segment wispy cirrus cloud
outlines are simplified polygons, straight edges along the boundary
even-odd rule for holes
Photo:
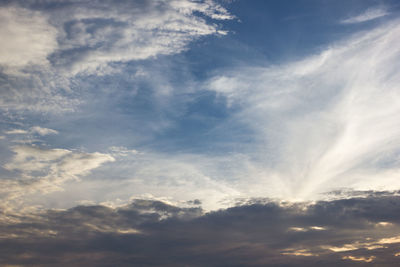
[[[379,18],[383,17],[389,14],[389,12],[387,8],[383,7],[373,7],[375,8],[370,8],[368,9],[364,12],[360,14],[344,19],[340,21],[342,24],[349,24],[360,23],[373,20]]]
[[[398,158],[400,126],[398,100],[400,96],[398,88],[399,80],[397,73],[399,66],[400,51],[396,45],[399,41],[400,25],[396,20],[333,45],[317,54],[296,62],[278,66],[260,67],[239,67],[223,74],[217,74],[207,83],[207,88],[226,100],[228,107],[235,111],[233,117],[226,125],[221,127],[224,131],[234,127],[235,123],[246,127],[252,142],[248,143],[246,150],[248,155],[252,155],[247,169],[243,171],[243,189],[247,187],[253,191],[253,184],[266,185],[260,189],[260,194],[265,193],[285,198],[318,198],[319,194],[337,187],[346,187],[366,190],[375,188],[391,190],[400,186],[396,178],[399,171]],[[252,184],[245,177],[245,173],[255,177]],[[234,135],[231,142],[235,142]]]
[[[26,130],[20,129],[11,129],[13,130],[8,130],[4,132],[5,134],[10,135],[17,135],[30,133]]]
[[[37,134],[41,136],[49,135],[58,134],[58,131],[51,129],[38,126],[33,126],[27,130],[21,129],[14,129],[5,131],[4,133],[8,135],[16,135],[33,134]]]
[[[228,166],[233,163],[229,159],[211,158],[193,154],[183,154],[177,155],[143,151],[130,150],[112,147],[110,153],[116,160],[103,167],[101,173],[89,176],[78,184],[70,184],[62,194],[62,199],[68,196],[70,204],[85,198],[92,188],[96,188],[97,195],[89,195],[96,203],[119,201],[125,203],[134,198],[162,199],[176,205],[180,205],[194,199],[199,199],[202,203],[203,208],[207,211],[232,206],[236,198],[246,196],[241,194],[240,190],[231,184],[228,177],[234,173],[235,169],[219,170],[222,164]]]
[[[15,156],[11,160],[2,167],[9,172],[8,177],[3,177],[0,182],[2,189],[0,189],[3,201],[2,207],[5,211],[23,207],[24,205],[29,206],[29,200],[25,196],[35,194],[46,194],[56,191],[61,191],[64,183],[71,180],[79,180],[79,178],[89,174],[93,170],[105,163],[116,160],[111,156],[106,154],[96,152],[92,153],[78,152],[65,149],[53,149],[41,147],[33,145],[19,145],[11,148]]]

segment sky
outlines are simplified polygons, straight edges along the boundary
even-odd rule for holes
[[[360,265],[393,266],[400,260],[400,87],[400,4],[394,0],[285,0],[281,1],[209,0],[137,0],[127,1],[47,0],[0,0],[0,242],[0,266],[322,266],[356,266]]]

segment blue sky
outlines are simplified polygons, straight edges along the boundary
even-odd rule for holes
[[[388,94],[395,94],[397,51],[394,47],[398,5],[389,1],[301,1],[275,2],[255,1],[250,4],[244,1],[220,2],[118,2],[110,8],[107,2],[94,3],[66,2],[41,3],[33,1],[26,3],[11,2],[1,5],[8,18],[3,34],[11,36],[3,45],[3,65],[2,141],[4,181],[10,182],[24,174],[41,187],[42,180],[51,175],[48,171],[41,174],[19,166],[44,161],[25,151],[34,148],[46,153],[61,149],[73,155],[92,155],[94,167],[73,176],[78,182],[62,176],[60,184],[45,194],[34,194],[45,207],[67,207],[88,199],[84,189],[75,194],[75,187],[87,187],[95,203],[148,195],[177,202],[200,198],[211,209],[222,207],[237,198],[268,197],[289,200],[308,200],[323,199],[325,193],[335,189],[394,190],[399,184],[392,182],[392,173],[397,171],[397,102]],[[44,159],[50,170],[63,159]],[[368,176],[381,175],[380,182],[359,177]],[[383,80],[387,87],[379,88],[377,84]],[[159,189],[161,183],[171,194]],[[59,199],[64,193],[70,201]],[[110,192],[108,182],[115,186]]]
[[[400,112],[399,70],[400,54],[400,4],[396,1],[185,1],[5,1],[0,3],[0,143],[1,208],[4,214],[17,216],[46,211],[75,209],[81,205],[97,205],[118,212],[134,201],[159,202],[180,209],[200,208],[203,213],[238,207],[264,199],[278,203],[314,203],[325,200],[341,206],[343,199],[363,196],[368,198],[374,191],[392,195],[399,190]],[[299,232],[318,229],[311,224]],[[360,261],[376,260],[359,255]],[[300,248],[299,253],[316,254]],[[280,255],[295,254],[290,249]],[[282,213],[291,211],[282,206]],[[385,244],[381,237],[376,244]]]

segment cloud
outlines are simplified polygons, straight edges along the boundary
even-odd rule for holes
[[[389,14],[387,8],[380,7],[376,8],[377,7],[373,8],[370,8],[365,11],[365,12],[360,14],[356,16],[350,17],[341,21],[342,24],[349,24],[360,23],[372,20],[383,17]]]
[[[33,126],[35,127],[31,127],[30,130],[31,133],[35,133],[41,135],[41,136],[57,134],[59,133],[55,130],[47,128],[45,128],[38,126]]]
[[[24,140],[13,140],[13,142],[40,143],[41,147],[15,147],[7,149],[19,154],[32,153],[32,158],[24,157],[17,163],[17,156],[6,165],[6,170],[16,177],[21,174],[25,180],[5,179],[4,186],[9,185],[19,198],[23,190],[35,192],[52,192],[70,184],[66,182],[82,175],[71,175],[76,165],[84,170],[86,166],[80,166],[78,152],[68,149],[71,153],[52,160],[39,159],[37,155],[42,154],[41,149],[49,150],[39,138],[43,136],[61,134],[46,139],[52,142],[62,142],[63,146],[74,147],[81,145],[67,143],[85,139],[95,143],[88,133],[93,125],[113,117],[114,126],[121,127],[115,138],[116,145],[110,151],[109,157],[135,156],[135,150],[122,147],[120,138],[126,130],[126,125],[139,125],[136,136],[128,141],[145,138],[171,125],[166,114],[175,112],[163,106],[173,87],[164,73],[165,69],[146,65],[145,60],[151,60],[157,57],[176,54],[189,49],[191,42],[207,36],[221,36],[227,34],[216,21],[234,18],[222,6],[212,1],[117,1],[110,7],[109,1],[62,1],[57,4],[44,1],[17,1],[1,5],[5,13],[9,11],[8,20],[12,28],[19,27],[15,39],[22,44],[29,45],[22,33],[38,30],[49,45],[53,39],[57,42],[38,56],[32,55],[23,57],[30,60],[12,66],[0,61],[0,108],[4,111],[3,115],[13,119],[18,118],[25,128],[10,130],[6,134],[25,134]],[[164,160],[158,159],[150,160],[123,177],[134,180],[129,187],[117,180],[111,183],[123,184],[122,191],[127,200],[133,195],[143,195],[142,188],[153,187],[150,193],[166,192],[170,183],[178,188],[173,195],[184,194],[186,202],[189,188],[195,188],[195,184],[203,184],[206,189],[198,190],[198,194],[203,196],[213,191],[220,199],[220,191],[229,191],[228,186],[223,186],[200,173],[197,167],[176,159]],[[150,114],[148,121],[142,117],[143,106],[134,104],[137,90],[152,91],[148,101],[157,114]],[[71,133],[72,125],[86,119],[83,131]],[[41,123],[48,119],[57,130],[42,127]],[[128,117],[119,110],[132,109],[141,106]],[[108,184],[103,188],[105,196],[119,194],[107,191]],[[191,176],[199,179],[184,186]],[[146,183],[145,173],[155,173]],[[60,170],[62,164],[72,168],[68,171]],[[83,191],[76,187],[71,196]],[[90,191],[97,187],[96,182],[92,182]],[[103,176],[114,178],[111,171]],[[155,177],[169,177],[168,182]],[[174,98],[174,107],[181,107]],[[33,184],[22,190],[21,185]],[[23,169],[36,165],[38,169]],[[76,163],[66,164],[67,158]],[[130,68],[126,62],[135,61]],[[79,137],[71,142],[71,135]],[[131,74],[131,70],[138,70],[136,75]],[[65,124],[71,127],[64,131]],[[131,172],[138,175],[131,178]],[[111,200],[105,197],[100,201]],[[121,101],[130,103],[121,105]],[[6,136],[10,139],[18,136]],[[53,143],[52,147],[60,147]]]
[[[12,135],[27,134],[28,132],[28,131],[21,129],[12,129],[14,130],[10,130],[3,132],[8,135]]]
[[[208,20],[224,20],[233,18],[223,7],[211,1],[200,2],[184,1],[116,1],[111,8],[109,1],[98,1],[94,2],[65,0],[57,4],[40,1],[23,1],[3,4],[0,9],[3,27],[0,31],[0,36],[7,36],[0,45],[0,107],[3,111],[20,113],[26,111],[38,113],[53,114],[76,111],[81,103],[85,103],[85,93],[92,88],[82,87],[80,78],[90,75],[107,75],[120,72],[127,62],[151,59],[159,56],[176,54],[188,49],[190,43],[204,36],[227,34],[216,24]]]
[[[0,30],[0,36],[5,37],[0,44],[0,66],[11,68],[21,68],[31,64],[46,65],[49,63],[47,59],[48,56],[57,49],[57,30],[47,22],[47,18],[39,12],[15,6],[4,7],[0,7],[0,22],[2,26]]]
[[[11,71],[6,68],[0,75],[0,85],[1,89],[0,94],[0,109],[9,117],[14,118],[21,115],[21,113],[25,112],[30,115],[37,114],[57,114],[74,111],[76,110],[78,105],[82,103],[82,99],[79,98],[77,92],[72,91],[70,85],[70,80],[56,72],[48,66],[35,65],[33,66],[27,66],[23,69],[15,69]]]
[[[3,168],[15,174],[3,178],[0,182],[2,186],[1,192],[4,202],[2,205],[4,209],[13,209],[25,204],[30,201],[26,197],[27,194],[47,194],[51,192],[62,190],[62,185],[69,180],[77,180],[81,177],[87,175],[93,170],[105,163],[114,161],[113,157],[109,155],[97,152],[91,153],[77,152],[65,149],[51,149],[30,145],[21,145],[12,147],[12,150],[15,154],[11,161],[5,164]]]
[[[37,134],[41,136],[57,134],[59,133],[55,130],[38,126],[34,126],[29,129],[30,130],[18,129],[14,129],[3,132],[8,135],[13,135],[30,134]]]
[[[376,257],[375,256],[371,256],[367,258],[368,257],[356,257],[349,255],[351,256],[345,256],[341,259],[348,259],[354,261],[360,261],[368,263],[373,261]]]
[[[399,25],[394,22],[334,45],[315,55],[296,62],[277,66],[235,68],[223,74],[217,74],[199,88],[214,91],[232,116],[213,130],[224,137],[228,152],[191,154],[172,149],[160,152],[132,149],[133,145],[122,142],[117,135],[100,133],[105,127],[99,112],[105,112],[113,124],[125,124],[109,113],[115,103],[106,107],[99,99],[104,91],[92,84],[91,74],[105,75],[117,72],[121,62],[150,59],[162,55],[171,55],[189,48],[191,42],[203,36],[226,34],[209,19],[232,19],[231,14],[213,2],[169,1],[116,2],[112,9],[102,1],[95,2],[63,1],[56,4],[44,1],[20,2],[24,8],[8,7],[39,21],[41,28],[57,29],[57,46],[18,64],[8,66],[2,77],[2,110],[62,111],[72,110],[85,99],[87,91],[95,90],[92,106],[75,117],[64,116],[61,123],[46,124],[60,131],[59,136],[51,136],[65,146],[23,145],[11,147],[12,158],[3,165],[0,183],[0,264],[66,266],[136,265],[195,266],[235,265],[276,266],[346,266],[359,262],[371,262],[380,266],[395,264],[398,260],[399,228],[399,198],[389,192],[352,192],[364,198],[350,198],[346,190],[331,193],[339,198],[345,195],[348,199],[310,203],[277,202],[253,197],[280,197],[293,200],[320,199],[320,193],[343,187],[362,189],[398,189],[399,106],[397,70],[399,66]],[[107,135],[107,142],[96,140],[90,145],[109,147],[107,153],[79,151],[64,147],[76,147],[82,137],[72,134],[64,139],[63,122],[72,131],[78,130],[89,139],[94,139],[85,124],[94,122],[96,133]],[[6,130],[5,134],[56,135],[58,131],[36,125],[41,123],[33,121],[25,129]],[[95,206],[79,206],[65,210],[36,208],[41,204],[46,207],[57,207],[57,201],[68,207],[77,200],[83,203],[102,203]],[[131,133],[143,130],[148,122],[142,119],[124,133],[132,139]],[[163,99],[174,88],[169,84],[163,87],[158,97]],[[128,205],[117,205],[132,197],[138,198]],[[133,99],[115,90],[127,102]],[[133,117],[137,110],[128,110],[127,117]],[[118,79],[110,81],[104,78],[104,88]],[[231,129],[241,128],[240,135]],[[156,79],[150,73],[145,79]],[[179,101],[171,101],[176,106],[181,106]],[[157,123],[153,129],[164,127]],[[23,23],[13,18],[20,27]]]
[[[224,20],[233,18],[223,7],[211,1],[200,2],[184,1],[147,1],[115,2],[111,9],[108,1],[97,1],[97,3],[64,1],[64,5],[56,7],[38,2],[33,5],[49,16],[49,22],[57,28],[58,34],[58,49],[49,57],[54,66],[61,66],[66,68],[74,74],[87,71],[98,74],[107,69],[107,64],[111,62],[125,62],[133,60],[142,60],[161,55],[175,54],[185,50],[190,42],[203,36],[225,34],[217,25],[206,22],[205,17],[209,17],[216,20]]]
[[[168,201],[172,204],[179,204],[196,199],[200,200],[205,210],[214,210],[232,205],[234,199],[241,196],[239,190],[234,188],[227,178],[229,173],[234,170],[218,171],[219,166],[224,163],[217,158],[208,158],[193,154],[185,154],[175,155],[171,153],[167,154],[144,151],[137,152],[134,150],[122,148],[113,148],[110,154],[117,160],[103,167],[101,173],[97,173],[79,184],[70,184],[65,190],[65,197],[76,200],[87,198],[87,192],[96,187],[96,194],[91,195],[92,199],[98,203],[119,199],[125,202],[132,198],[144,198]]]
[[[219,98],[226,101],[226,108],[232,111],[230,119],[226,124],[218,126],[221,132],[226,132],[239,127],[245,130],[249,140],[242,150],[248,155],[247,163],[241,165],[245,168],[237,173],[237,184],[244,193],[247,189],[254,196],[268,196],[286,199],[321,199],[322,193],[339,188],[351,188],[357,190],[397,190],[400,186],[397,178],[399,171],[398,151],[400,146],[399,95],[398,85],[400,81],[398,73],[400,52],[396,45],[399,41],[400,31],[399,21],[395,20],[327,47],[319,53],[291,63],[267,66],[242,66],[214,75],[204,87],[215,92]],[[235,145],[241,143],[241,137],[232,134],[230,140]]]
[[[16,3],[2,4],[0,7],[0,22],[2,26],[0,30],[0,34],[3,38],[0,44],[0,108],[4,111],[8,112],[25,110],[34,111],[45,111],[52,110],[56,112],[63,110],[71,110],[72,106],[76,106],[76,100],[70,99],[66,93],[66,89],[69,88],[68,82],[53,70],[49,61],[49,56],[59,48],[58,41],[58,29],[49,22],[49,16],[40,11],[18,5]]]
[[[134,149],[127,149],[129,148],[118,146],[120,147],[114,146],[113,146],[108,149],[112,152],[113,155],[120,156],[125,156],[134,155],[139,153],[140,152]]]
[[[131,204],[113,208],[102,206],[79,206],[66,210],[49,210],[45,212],[10,216],[11,220],[1,216],[0,263],[29,265],[33,263],[82,266],[108,264],[121,266],[144,265],[171,266],[189,265],[200,266],[214,266],[223,263],[230,266],[318,266],[322,264],[330,266],[348,266],[353,261],[371,262],[380,266],[394,266],[398,260],[395,255],[398,251],[398,234],[400,227],[398,223],[399,205],[399,197],[387,196],[381,197],[357,198],[327,202],[287,204],[283,205],[273,202],[244,205],[207,213],[196,207],[183,208],[157,201],[135,199]],[[347,244],[358,244],[364,242],[376,243],[385,245],[369,249],[359,247],[350,251],[331,251],[328,246],[343,246]],[[294,224],[304,228],[311,228],[316,223],[327,228],[323,231],[288,231]],[[382,229],[375,227],[378,221],[388,220],[393,224],[389,227]]]

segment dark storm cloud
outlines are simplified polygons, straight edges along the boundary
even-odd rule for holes
[[[33,214],[29,217],[9,218],[7,223],[4,214],[1,229],[2,235],[0,243],[0,263],[5,264],[75,266],[145,266],[149,265],[160,266],[264,266],[268,265],[277,266],[343,266],[356,265],[369,262],[378,266],[392,266],[399,258],[394,255],[400,251],[400,197],[386,195],[347,199],[309,204],[305,203],[286,205],[271,202],[239,206],[204,214],[200,208],[181,208],[157,201],[143,200],[135,200],[129,205],[115,209],[103,206],[80,206],[64,211],[50,210],[41,214]]]

